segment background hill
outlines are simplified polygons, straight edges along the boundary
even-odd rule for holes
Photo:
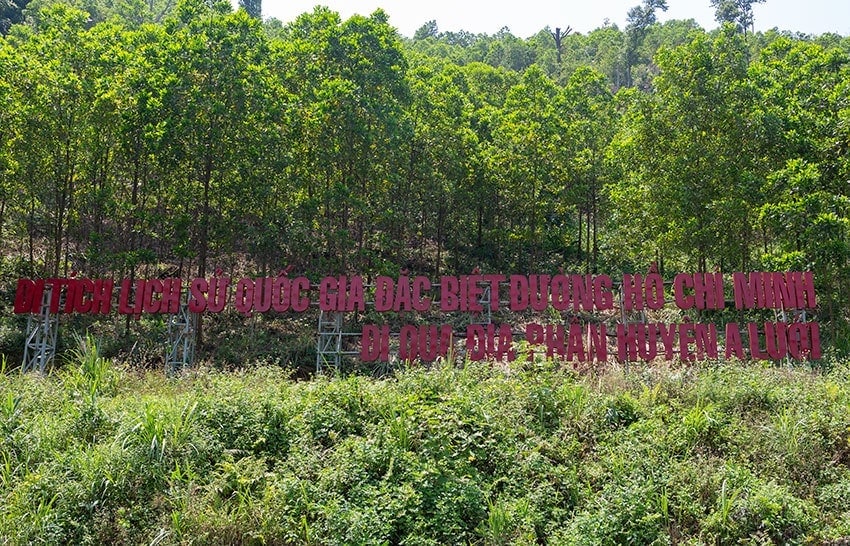
[[[285,267],[314,279],[337,273],[396,274],[403,269],[433,277],[480,269],[501,273],[642,272],[654,261],[666,278],[679,271],[813,270],[821,299],[817,317],[831,345],[843,351],[847,344],[848,256],[847,232],[850,128],[848,37],[749,32],[740,22],[707,33],[690,21],[655,22],[656,1],[632,9],[627,27],[606,26],[585,34],[546,29],[526,40],[504,31],[491,35],[439,31],[435,23],[425,24],[411,40],[400,37],[381,11],[345,20],[321,7],[286,25],[274,20],[263,23],[226,3],[183,0],[178,2],[69,4],[51,1],[28,3],[0,41],[0,273],[7,305],[15,278],[78,275],[92,277],[207,276],[218,268],[230,275],[273,275]],[[20,326],[3,311],[2,351],[16,358]],[[145,325],[126,323],[124,334],[138,333]]]

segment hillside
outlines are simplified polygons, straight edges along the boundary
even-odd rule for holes
[[[275,277],[282,271],[317,282],[326,275],[399,276],[403,272],[437,279],[476,270],[501,274],[637,274],[655,267],[668,283],[680,272],[811,271],[817,284],[818,306],[808,318],[820,324],[825,346],[847,351],[850,262],[850,160],[850,38],[745,32],[731,24],[709,33],[685,21],[654,22],[652,1],[625,29],[610,27],[553,38],[547,29],[524,41],[504,31],[492,36],[442,32],[427,26],[411,40],[401,38],[382,12],[345,19],[321,7],[287,24],[260,21],[221,2],[141,3],[132,18],[96,1],[87,11],[61,0],[42,2],[0,39],[0,295],[0,352],[19,361],[20,325],[7,311],[16,279],[63,277],[114,279],[238,277]],[[85,329],[111,341],[121,329],[123,349],[107,353],[125,358],[150,325],[128,320],[122,329],[98,317],[76,322],[65,343]],[[269,339],[292,327],[285,322],[260,332]],[[216,358],[218,345],[201,345],[199,357]],[[224,327],[207,317],[203,324],[213,331]]]

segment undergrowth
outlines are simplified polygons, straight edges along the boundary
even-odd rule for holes
[[[261,367],[244,372],[193,371],[176,378],[121,368],[101,356],[94,339],[84,338],[66,366],[46,377],[3,370],[0,386],[0,543],[149,544],[638,544],[824,543],[850,536],[850,366],[838,361],[827,372],[739,363],[685,367],[613,369],[583,376],[545,361],[508,367],[483,364],[404,369],[383,380],[356,376],[294,381],[283,367]]]

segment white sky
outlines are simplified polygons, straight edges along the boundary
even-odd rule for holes
[[[586,33],[603,25],[606,18],[623,29],[625,25],[625,16],[630,7],[640,4],[642,0],[504,0],[486,1],[434,0],[262,0],[263,15],[289,22],[302,13],[312,11],[316,4],[324,5],[337,12],[345,19],[356,13],[369,16],[379,6],[389,15],[390,22],[402,35],[411,37],[417,28],[429,20],[436,20],[440,32],[464,30],[476,33],[493,34],[506,25],[514,35],[525,38],[534,34],[546,26],[553,28],[571,26],[574,31]],[[779,29],[814,34],[832,32],[850,36],[850,0],[767,0],[754,6],[755,30]],[[669,11],[659,14],[659,20],[694,18],[703,28],[710,29],[717,27],[709,0],[668,0]]]

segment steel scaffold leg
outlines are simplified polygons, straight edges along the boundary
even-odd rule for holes
[[[44,289],[39,315],[30,314],[27,323],[27,330],[22,367],[24,372],[37,369],[40,373],[44,373],[47,364],[55,357],[58,337],[58,316],[50,313],[50,305],[53,287],[47,284]]]

